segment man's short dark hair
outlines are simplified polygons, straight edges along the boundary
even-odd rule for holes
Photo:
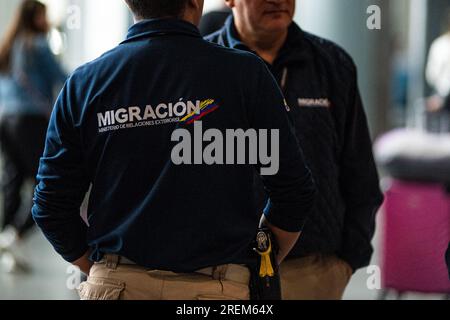
[[[143,19],[157,18],[164,17],[180,17],[184,12],[188,0],[126,0],[126,1],[136,17]]]

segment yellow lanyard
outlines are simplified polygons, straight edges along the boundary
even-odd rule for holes
[[[272,250],[271,242],[269,240],[269,247],[267,251],[263,252],[257,251],[258,253],[261,257],[259,276],[263,278],[263,277],[270,276],[268,277],[273,277],[275,273],[272,264],[271,257],[270,257]]]

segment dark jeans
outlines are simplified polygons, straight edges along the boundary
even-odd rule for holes
[[[37,172],[40,158],[43,152],[48,121],[46,117],[31,115],[10,115],[8,116],[3,116],[0,122],[0,143],[3,156],[3,169],[2,186],[1,190],[3,195],[3,210],[4,218],[0,230],[2,230],[8,225],[15,227],[18,231],[20,236],[22,236],[35,225],[31,216],[32,194],[27,195],[23,204],[22,191],[25,182],[29,179],[35,182]]]

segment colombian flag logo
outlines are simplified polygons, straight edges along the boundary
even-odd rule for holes
[[[189,125],[190,124],[201,119],[207,115],[213,112],[219,108],[219,105],[213,99],[209,99],[201,102],[200,107],[200,113],[199,113],[195,111],[189,114],[185,117],[180,120],[180,122],[184,122]]]

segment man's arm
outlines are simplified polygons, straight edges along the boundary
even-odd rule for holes
[[[261,226],[267,226],[274,236],[277,243],[279,249],[277,255],[276,259],[279,266],[284,260],[292,249],[298,240],[302,232],[288,232],[281,229],[273,225],[268,222],[263,214],[261,221]]]
[[[340,185],[346,206],[342,251],[338,254],[351,266],[354,271],[369,264],[373,251],[371,243],[375,230],[375,224],[376,214],[383,201],[383,196],[379,184],[379,179],[372,151],[372,143],[364,110],[357,83],[356,67],[354,67],[353,82],[350,94],[345,127],[344,146],[340,166],[341,170]]]
[[[78,267],[84,273],[88,275],[90,270],[93,265],[93,262],[89,259],[90,253],[90,251],[87,251],[82,257],[72,262],[72,264]]]
[[[310,170],[306,166],[301,149],[295,134],[295,130],[282,94],[275,80],[265,65],[261,62],[256,92],[258,96],[255,100],[255,109],[251,114],[251,126],[258,129],[275,129],[279,131],[278,152],[279,165],[277,173],[270,175],[263,175],[262,180],[269,197],[269,201],[264,211],[263,222],[267,225],[274,235],[279,247],[278,259],[280,263],[287,255],[298,240],[300,233],[313,206],[315,200],[316,190]]]
[[[64,87],[58,98],[51,117],[46,139],[45,151],[40,163],[37,179],[38,184],[35,190],[34,203],[32,214],[37,224],[58,253],[69,262],[75,262],[87,253],[88,249],[86,239],[87,227],[80,215],[80,207],[89,185],[84,168],[80,136],[77,130],[74,126],[70,106],[75,101],[71,92],[71,80],[69,80]]]

